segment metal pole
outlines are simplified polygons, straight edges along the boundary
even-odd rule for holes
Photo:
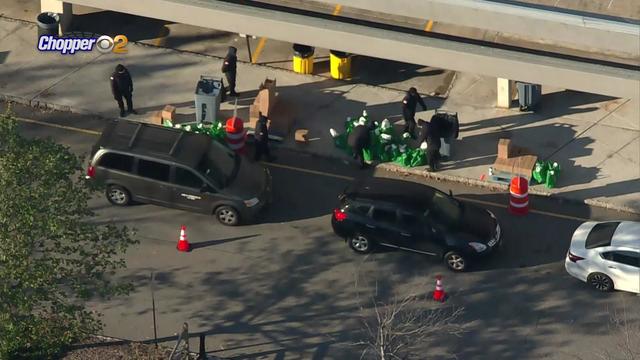
[[[206,360],[207,358],[205,348],[205,334],[203,333],[200,334],[199,354],[197,360]]]
[[[150,285],[151,289],[152,305],[153,320],[154,334],[154,340],[155,346],[157,349],[158,345],[157,331],[156,318],[155,297],[154,294],[154,272],[151,272],[151,281]]]
[[[249,57],[249,62],[252,62],[252,56],[250,42],[250,38],[249,40],[250,35],[247,34],[245,37],[248,51]]]

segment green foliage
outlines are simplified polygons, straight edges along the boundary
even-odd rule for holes
[[[0,359],[48,359],[58,353],[67,345],[101,329],[102,325],[97,313],[88,311],[84,302],[93,296],[110,297],[128,293],[131,284],[115,283],[110,276],[116,270],[126,266],[122,256],[129,246],[136,243],[130,230],[110,225],[97,225],[88,221],[93,214],[87,205],[95,190],[86,185],[81,173],[82,161],[66,147],[48,139],[29,139],[20,135],[14,118],[8,114],[0,117]]]

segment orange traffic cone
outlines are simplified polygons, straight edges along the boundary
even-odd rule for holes
[[[182,224],[181,228],[179,240],[177,246],[177,250],[183,252],[187,252],[191,251],[191,246],[187,239],[186,232],[186,227]]]
[[[439,275],[437,275],[436,278],[436,287],[434,292],[433,293],[433,300],[435,301],[444,302],[446,297],[446,293],[443,287],[441,278],[443,278]]]

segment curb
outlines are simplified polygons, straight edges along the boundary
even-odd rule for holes
[[[510,188],[506,185],[493,183],[460,176],[447,174],[430,172],[425,169],[407,168],[396,165],[392,163],[383,163],[376,166],[382,170],[390,172],[408,175],[415,175],[441,182],[453,182],[490,190],[496,192],[507,192]],[[13,102],[40,109],[70,112],[94,116],[103,120],[115,119],[96,114],[84,109],[38,100],[32,100],[22,97],[0,93],[0,99],[9,102]],[[578,204],[594,206],[611,210],[640,215],[640,209],[636,209],[626,206],[612,204],[601,200],[587,199],[581,200],[564,197],[559,193],[552,193],[547,191],[531,188],[528,193],[555,199],[561,202],[566,202]],[[322,154],[306,149],[301,148],[295,144],[292,145],[283,145],[277,146],[284,149],[297,151],[308,155],[337,160],[342,161],[348,161],[347,157],[338,156],[329,154]]]
[[[430,172],[425,169],[407,168],[391,163],[384,163],[376,166],[385,171],[407,175],[415,175],[441,182],[452,182],[487,189],[496,192],[509,192],[509,186],[460,176],[447,174]],[[582,205],[588,205],[627,213],[640,215],[640,209],[636,209],[626,206],[612,204],[604,201],[592,199],[583,199],[585,200],[574,199],[562,196],[561,193],[554,193],[529,187],[529,194],[550,198],[562,202],[572,203]]]

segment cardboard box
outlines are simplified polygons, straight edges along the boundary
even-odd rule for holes
[[[249,106],[249,122],[254,125],[256,125],[255,124],[259,118],[259,113],[260,113],[258,105],[254,104],[253,104]]]
[[[512,157],[511,150],[511,140],[509,139],[499,139],[498,146],[498,153],[497,155],[498,159],[508,159],[511,155]]]
[[[161,111],[154,111],[153,113],[152,111],[149,121],[149,123],[158,125],[162,125],[163,124],[162,113]]]
[[[308,130],[306,129],[297,129],[295,132],[295,141],[301,143],[305,143],[309,140],[307,138],[308,132]]]
[[[255,105],[258,105],[258,108],[261,113],[269,117],[270,116],[277,99],[276,88],[276,80],[274,79],[272,80],[267,78],[259,87],[259,91],[254,102]]]
[[[497,158],[492,167],[493,167],[495,171],[500,172],[511,173],[513,169],[513,164],[511,160],[509,159],[505,159]]]
[[[514,157],[507,159],[501,159],[499,158],[494,162],[493,167],[497,172],[501,172],[511,174],[514,176],[522,176],[530,178],[534,167],[537,160],[537,156],[533,155],[525,155],[523,156]]]
[[[170,105],[166,105],[162,111],[162,119],[174,120],[176,109],[174,106]]]
[[[525,156],[520,156],[514,159],[513,168],[512,173],[516,175],[523,176],[531,179],[533,169],[537,160],[537,156],[533,155],[523,155]]]

